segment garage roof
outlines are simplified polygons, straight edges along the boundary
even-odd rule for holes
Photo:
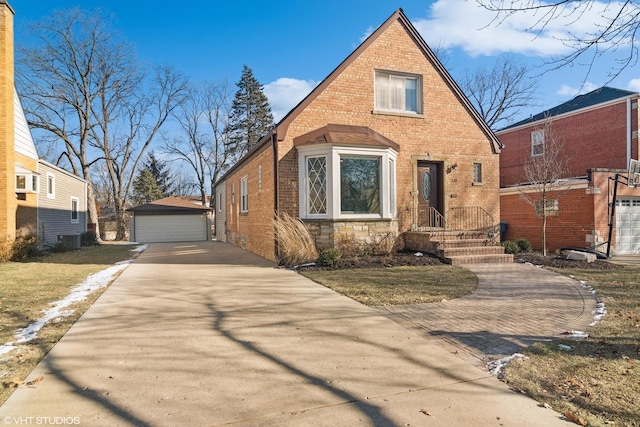
[[[173,196],[154,201],[150,203],[141,205],[128,209],[129,212],[133,212],[136,214],[188,214],[205,213],[212,210],[212,208],[194,203],[189,200],[182,198]]]

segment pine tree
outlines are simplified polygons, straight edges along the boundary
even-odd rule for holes
[[[233,152],[236,158],[242,157],[263,137],[274,127],[273,115],[266,96],[263,92],[263,87],[254,76],[250,68],[244,65],[240,81],[236,84],[238,88],[232,103],[232,108],[229,123],[226,130],[229,137],[227,145],[227,149]]]
[[[173,193],[171,178],[167,169],[166,163],[156,158],[152,151],[148,157],[147,161],[138,172],[133,184],[133,192],[132,197],[134,204],[142,204],[151,202],[168,196]]]

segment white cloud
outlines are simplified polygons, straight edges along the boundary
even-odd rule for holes
[[[500,22],[494,20],[495,14],[479,6],[476,1],[456,0],[437,0],[431,7],[429,18],[413,20],[413,23],[426,41],[430,44],[439,44],[446,48],[459,47],[471,56],[485,55],[490,56],[502,53],[513,53],[545,57],[566,54],[572,48],[562,41],[567,40],[570,35],[579,36],[595,32],[604,21],[603,15],[611,15],[613,7],[605,2],[596,2],[589,8],[581,13],[572,13],[561,14],[547,23],[542,32],[530,30],[539,26],[542,18],[541,12],[517,13]]]
[[[601,86],[594,84],[590,82],[585,82],[582,86],[577,88],[564,84],[562,84],[560,88],[555,93],[562,96],[573,97],[577,96],[579,94],[584,94],[593,91]]]
[[[311,80],[301,80],[292,78],[282,77],[264,86],[264,93],[268,98],[274,117],[275,122],[278,122],[294,107],[311,92],[318,82]]]
[[[636,78],[638,79],[632,79],[628,84],[628,89],[635,92],[640,92],[640,78]]]

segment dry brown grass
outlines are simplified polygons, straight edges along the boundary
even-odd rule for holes
[[[294,266],[315,261],[318,257],[318,253],[313,239],[306,227],[300,220],[296,219],[285,213],[279,213],[274,221],[278,242],[278,253],[280,264],[287,266]]]
[[[470,271],[460,267],[448,265],[436,265],[434,266],[347,269],[331,270],[316,270],[300,271],[301,274],[319,283],[366,305],[372,306],[437,302],[457,298],[472,292],[477,288],[477,278]]]
[[[557,342],[538,344],[525,351],[528,359],[519,359],[511,363],[505,372],[505,381],[515,388],[546,404],[580,424],[592,426],[640,426],[640,267],[629,266],[619,270],[604,270],[552,269],[585,281],[597,291],[605,305],[607,313],[596,325],[587,330],[589,336],[586,340],[564,339]],[[562,349],[559,344],[571,347],[569,351]]]
[[[74,286],[82,282],[90,275],[107,268],[118,262],[132,257],[131,245],[104,245],[93,247],[86,247],[81,250],[54,254],[30,259],[23,262],[12,262],[0,264],[0,343],[13,342],[16,331],[26,327],[41,316],[42,312],[48,308],[50,303],[64,298]],[[0,357],[0,404],[5,401],[15,388],[21,385],[24,379],[37,364],[91,305],[106,288],[94,292],[87,300],[75,304],[69,308],[75,310],[70,316],[62,318],[43,327],[35,339],[26,343],[17,345],[15,350]]]

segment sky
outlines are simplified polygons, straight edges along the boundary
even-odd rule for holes
[[[137,57],[148,64],[171,65],[196,82],[239,82],[243,65],[247,65],[264,88],[277,122],[332,71],[374,30],[401,7],[428,44],[446,53],[445,66],[456,79],[467,70],[490,66],[501,55],[509,54],[518,61],[533,66],[536,74],[543,71],[543,62],[568,50],[560,39],[569,31],[585,35],[601,23],[601,15],[608,13],[595,6],[581,16],[560,17],[539,34],[527,31],[541,16],[520,16],[499,25],[492,23],[493,15],[480,8],[474,0],[289,0],[267,1],[239,0],[191,0],[187,2],[159,0],[8,0],[15,11],[15,45],[30,44],[29,25],[51,15],[53,11],[77,7],[88,10],[99,8],[114,16],[113,26],[135,47]],[[640,74],[637,66],[629,67],[616,79],[610,82],[607,73],[614,59],[602,59],[588,72],[588,67],[577,62],[571,66],[543,74],[534,106],[521,112],[521,119],[569,100],[579,93],[584,93],[604,85],[640,92]]]

